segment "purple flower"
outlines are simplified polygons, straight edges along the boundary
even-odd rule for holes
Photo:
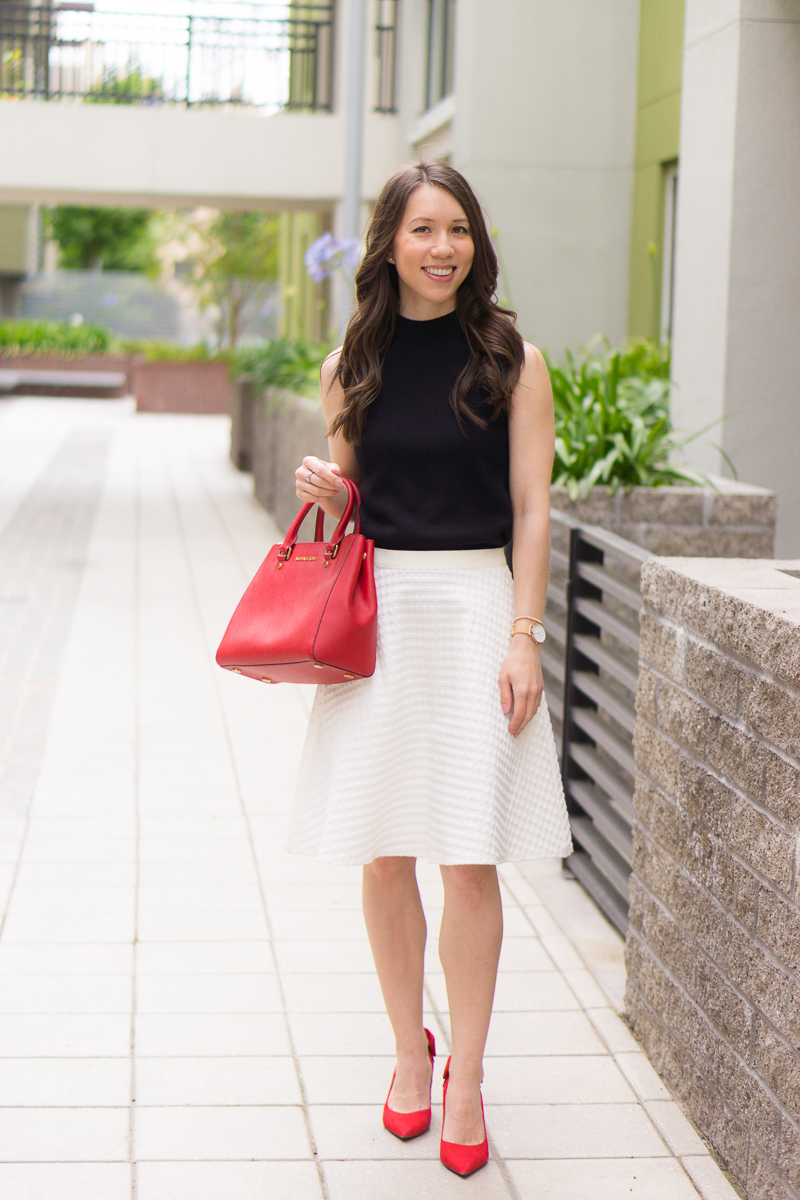
[[[335,271],[345,268],[352,269],[357,266],[359,258],[359,241],[355,238],[338,239],[330,233],[326,232],[314,241],[307,249],[304,260],[308,274],[317,282],[333,277]]]

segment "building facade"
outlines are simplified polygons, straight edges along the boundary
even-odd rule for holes
[[[348,96],[355,71],[363,76],[362,224],[386,176],[399,164],[421,156],[446,158],[470,177],[486,208],[502,262],[501,298],[517,310],[522,334],[556,356],[601,334],[618,344],[630,337],[670,338],[673,345],[673,419],[680,432],[699,434],[683,454],[696,467],[778,491],[777,555],[800,554],[800,473],[794,464],[800,435],[800,203],[800,5],[797,0],[346,0],[321,0],[315,7],[290,4],[282,46],[230,94],[200,97],[188,66],[163,84],[163,104],[57,104],[58,89],[78,86],[50,71],[44,96],[35,70],[23,87],[11,74],[0,81],[14,103],[1,103],[0,214],[0,291],[7,311],[15,284],[36,258],[32,204],[61,202],[247,208],[282,212],[281,267],[285,333],[318,338],[331,334],[341,313],[341,285],[334,280],[330,298],[304,274],[303,249],[323,230],[343,233]],[[353,63],[349,35],[353,4],[361,4],[368,33],[363,62]],[[84,35],[96,60],[102,31]],[[101,20],[60,10],[58,20]],[[262,83],[275,77],[274,97]]]

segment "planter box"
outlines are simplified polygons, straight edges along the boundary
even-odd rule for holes
[[[319,403],[276,389],[268,389],[253,405],[252,425],[253,431],[252,468],[256,498],[273,516],[282,531],[287,529],[300,506],[295,490],[295,471],[305,455],[313,454],[327,460],[326,422]]]
[[[0,354],[0,371],[57,373],[61,377],[53,382],[22,382],[3,391],[7,395],[62,396],[71,397],[90,394],[99,398],[117,398],[130,394],[131,355],[113,355],[93,354],[72,356],[56,354],[28,355]],[[110,373],[124,376],[123,382],[113,386],[104,386],[87,378],[92,373],[97,373],[99,379]],[[68,380],[71,373],[75,373],[75,381]]]
[[[597,524],[657,554],[702,557],[768,558],[773,556],[776,505],[774,492],[715,476],[719,491],[695,486],[635,487],[627,493],[596,487],[585,501],[570,502],[565,488],[550,488],[551,506],[585,523]],[[254,472],[256,496],[285,530],[298,508],[293,473],[305,454],[315,454],[327,459],[326,423],[319,404],[287,393],[269,392],[263,400],[258,397],[251,382],[242,380],[233,388],[240,398],[233,404],[232,457],[237,466]],[[566,550],[566,531],[553,523],[553,546]]]
[[[228,365],[223,362],[201,361],[183,362],[157,361],[148,362],[136,361],[131,369],[131,387],[136,399],[137,411],[148,412],[210,414],[229,414],[231,388]]]
[[[248,472],[252,470],[254,436],[254,423],[256,407],[261,398],[254,380],[248,376],[240,376],[231,383],[230,394],[231,433],[230,456],[231,460],[238,470]]]
[[[798,1034],[797,981],[800,970],[800,898],[794,882],[800,799],[800,728],[797,686],[800,668],[800,561],[732,561],[665,557],[647,562],[641,572],[642,610],[635,746],[634,844],[625,1008],[634,1032],[662,1078],[752,1200],[776,1200],[797,1195],[798,1153],[793,1129],[798,1117]]]
[[[572,502],[565,489],[552,487],[550,491],[551,506],[582,522],[599,525],[659,556],[746,558],[769,558],[773,557],[776,514],[776,496],[772,491],[713,475],[717,489],[691,486],[634,487],[627,494],[621,490],[613,495],[606,487],[595,487],[585,501]]]

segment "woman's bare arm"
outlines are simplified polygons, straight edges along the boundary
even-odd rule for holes
[[[358,484],[361,480],[361,475],[353,446],[347,442],[339,430],[335,436],[328,439],[330,463],[313,455],[305,456],[302,463],[296,470],[296,495],[305,503],[318,503],[329,516],[338,518],[344,510],[347,495],[341,480],[342,475]],[[324,415],[329,425],[344,405],[344,394],[340,381],[334,378],[341,348],[331,353],[322,365],[320,376],[321,382],[321,399]],[[307,480],[311,472],[311,482]]]
[[[513,553],[515,616],[531,616],[543,620],[549,568],[549,490],[554,457],[555,428],[551,385],[545,362],[540,351],[525,342],[525,364],[513,398],[509,424],[510,458],[510,488],[513,507]],[[504,712],[514,711],[509,726],[511,734],[518,735],[538,710],[543,692],[539,644],[525,634],[513,636],[500,676],[501,700]]]

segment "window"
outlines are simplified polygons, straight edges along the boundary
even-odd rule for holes
[[[397,80],[396,65],[397,43],[397,8],[398,0],[377,0],[377,20],[376,24],[378,69],[378,89],[375,111],[386,113],[396,113],[396,86]]]
[[[662,342],[670,339],[672,335],[673,302],[675,263],[675,240],[677,205],[678,171],[677,161],[664,165],[664,217],[661,300],[660,313],[660,335]]]
[[[426,108],[430,109],[446,96],[452,94],[454,83],[454,56],[455,12],[456,0],[428,0],[428,46]]]

